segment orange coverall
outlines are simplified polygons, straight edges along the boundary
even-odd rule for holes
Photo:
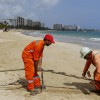
[[[34,90],[35,85],[36,87],[40,87],[41,85],[39,75],[38,76],[37,71],[35,67],[35,61],[38,61],[41,56],[42,58],[44,46],[44,41],[42,40],[37,40],[30,43],[30,44],[26,46],[22,53],[22,58],[24,63],[25,71],[25,75],[28,82],[27,87],[28,90]]]
[[[99,61],[100,57],[100,51],[99,53],[97,52],[93,52],[92,55],[92,59],[91,60],[87,60],[85,66],[85,67],[83,71],[83,72],[87,72],[91,64],[93,64],[96,68],[94,72],[94,75],[95,87],[96,90],[100,90],[100,59]]]

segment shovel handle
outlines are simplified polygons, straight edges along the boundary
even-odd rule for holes
[[[41,71],[41,77],[42,81],[41,92],[42,92],[44,84],[43,75],[43,71]]]

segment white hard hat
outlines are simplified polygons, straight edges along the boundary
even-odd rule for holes
[[[91,52],[91,49],[87,47],[83,47],[83,49],[82,47],[80,51],[81,57],[82,58],[84,58],[87,54]]]

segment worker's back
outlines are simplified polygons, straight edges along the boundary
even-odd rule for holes
[[[44,46],[44,41],[42,40],[37,40],[30,43],[30,44],[26,46],[22,53],[22,58],[28,57],[29,58],[34,58],[32,59],[36,60],[42,55]]]

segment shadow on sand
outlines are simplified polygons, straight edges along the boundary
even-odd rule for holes
[[[81,93],[82,92],[83,94],[88,95],[94,92],[91,92],[92,89],[93,89],[92,86],[89,83],[79,83],[79,82],[72,82],[72,83],[63,83],[65,85],[65,87],[59,87],[59,86],[57,87],[57,86],[46,86],[47,88],[52,88],[55,89],[55,91],[58,91],[60,88],[62,92],[62,89],[67,92],[67,90],[72,92],[80,92]],[[19,80],[17,80],[18,84],[20,84],[22,86],[22,88],[26,89],[27,90],[27,80],[26,79],[20,78]],[[100,96],[100,93],[94,93]],[[73,88],[73,86],[76,88]],[[49,91],[49,89],[47,89]],[[66,86],[67,86],[67,87]],[[72,87],[71,86],[72,86]]]
[[[88,83],[83,83],[73,82],[71,83],[63,83],[64,85],[69,86],[74,86],[78,89],[80,89],[83,94],[87,95],[92,93],[94,93],[90,91],[93,90],[92,86]],[[100,93],[96,93],[96,94],[100,96]]]
[[[23,88],[27,89],[27,80],[22,78],[21,78],[18,80],[17,81]]]

